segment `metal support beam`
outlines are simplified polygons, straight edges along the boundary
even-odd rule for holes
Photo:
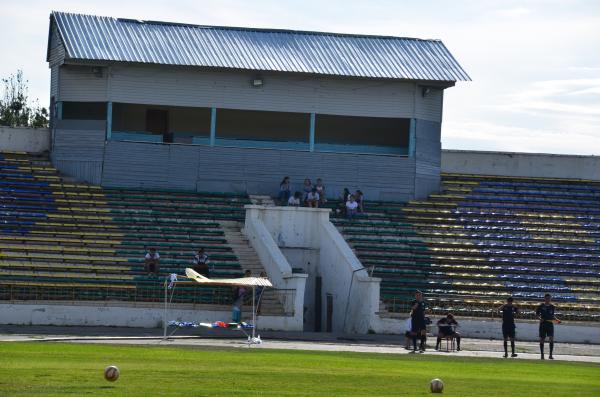
[[[309,150],[310,152],[314,152],[315,140],[315,125],[316,115],[314,112],[310,114],[310,123],[309,144]]]
[[[216,130],[217,112],[217,108],[212,106],[211,110],[211,114],[210,133],[210,146],[215,146],[216,134]]]
[[[112,102],[108,102],[107,105],[107,114],[106,135],[106,139],[107,141],[111,140],[112,132]]]
[[[63,102],[61,101],[57,101],[56,104],[56,116],[58,120],[62,120],[63,114]]]
[[[409,135],[409,146],[408,151],[409,157],[413,158],[415,157],[416,149],[416,120],[415,118],[411,118],[410,122]]]

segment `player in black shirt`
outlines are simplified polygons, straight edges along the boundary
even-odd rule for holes
[[[515,315],[518,314],[518,308],[513,305],[513,297],[507,298],[507,303],[501,306],[500,310],[502,313],[502,330],[504,341],[504,358],[508,358],[508,348],[507,343],[510,338],[512,352],[511,357],[517,357],[517,354],[515,352],[515,331],[516,327],[515,322]]]
[[[555,306],[551,304],[551,294],[545,294],[543,303],[538,306],[536,313],[540,321],[539,330],[541,359],[544,359],[544,343],[547,336],[549,340],[549,348],[550,350],[549,359],[553,359],[553,351],[554,343],[553,339],[554,333],[554,322],[560,323],[560,320],[555,317]]]
[[[415,300],[411,304],[411,330],[413,341],[413,352],[416,352],[417,348],[417,338],[420,337],[420,351],[425,352],[426,325],[425,318],[425,305],[422,298],[423,298],[421,291],[416,291],[415,296]]]

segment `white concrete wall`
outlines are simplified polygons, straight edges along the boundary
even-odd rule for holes
[[[38,153],[50,150],[50,130],[43,128],[37,129],[21,127],[17,128],[7,127],[0,126],[0,150],[5,151],[14,151]]]
[[[77,303],[45,302],[36,303],[25,302],[21,303],[0,303],[0,322],[4,324],[25,325],[87,326],[106,326],[158,328],[162,327],[164,311],[162,304],[133,305],[119,304],[114,302],[90,303],[83,302]],[[167,320],[202,322],[226,321],[231,318],[231,310],[229,306],[187,305],[173,305],[168,314]],[[283,331],[296,330],[295,321],[292,317],[280,316],[257,316],[257,327],[261,330],[279,330]],[[243,319],[247,321],[251,319],[251,308],[243,308]]]
[[[575,322],[572,323],[564,322],[559,325],[555,325],[555,341],[559,343],[585,343],[600,344],[600,324]],[[491,339],[502,340],[501,319],[457,318],[459,325],[459,331],[463,337],[483,339]],[[530,341],[535,341],[539,340],[539,321],[517,321],[516,336],[517,340]],[[403,334],[405,318],[381,318],[374,330],[375,332],[385,334]],[[442,316],[430,316],[435,323]],[[437,332],[437,328],[435,325],[430,328],[430,332]]]
[[[333,319],[334,331],[342,331],[348,333],[366,333],[371,329],[379,307],[380,295],[380,285],[381,279],[370,277],[346,241],[333,224],[329,220],[320,224],[320,239],[321,243],[320,254],[320,267],[323,279],[323,286],[324,292],[334,294],[334,308]]]
[[[567,178],[600,180],[600,156],[592,156],[524,153],[451,150],[443,150],[441,158],[441,171],[449,173],[468,173],[488,175],[534,177],[557,178]]]
[[[280,249],[293,254],[289,258],[295,258],[294,251],[301,249],[318,251],[318,262],[314,270],[322,277],[322,322],[324,330],[326,323],[326,294],[333,295],[333,309],[332,327],[334,332],[364,333],[369,331],[379,304],[379,294],[380,280],[369,276],[341,235],[329,220],[329,210],[319,209],[284,207],[268,207],[249,205],[246,209],[246,232],[254,248],[260,253],[260,239],[268,240],[268,244],[275,244],[285,261],[284,270],[290,265]],[[258,229],[263,234],[257,235]],[[264,235],[266,229],[268,237]]]
[[[295,291],[293,300],[282,299],[282,302],[286,304],[285,311],[294,313],[294,316],[288,319],[289,330],[302,331],[304,326],[303,316],[304,314],[304,298],[307,274],[292,274],[292,268],[283,254],[273,239],[268,230],[260,218],[258,211],[247,210],[244,229],[244,233],[257,254],[269,278],[272,282],[275,288],[283,290],[291,290]],[[256,206],[246,206],[249,207],[258,207]]]
[[[304,331],[315,331],[315,293],[316,277],[320,276],[319,267],[319,250],[308,248],[285,248],[279,247],[282,252],[292,267],[296,269],[301,269],[307,276],[304,297]]]

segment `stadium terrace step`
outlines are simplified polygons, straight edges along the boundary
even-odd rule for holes
[[[594,305],[600,298],[599,277],[600,207],[600,182],[546,178],[516,178],[475,175],[443,174],[441,192],[426,199],[395,206],[380,202],[373,208],[366,202],[367,211],[378,216],[352,220],[333,217],[332,221],[343,234],[365,267],[371,268],[374,275],[381,278],[382,310],[408,312],[415,288],[423,289],[440,314],[452,310],[463,315],[490,316],[490,299],[500,305],[510,293],[520,301],[527,301],[531,310],[548,291],[560,302],[561,314],[573,319],[600,321],[600,307]]]
[[[210,255],[215,277],[240,277],[244,272],[219,222],[244,220],[244,204],[250,204],[250,199],[246,195],[215,192],[195,193],[166,190],[152,191],[141,189],[105,189],[61,177],[44,156],[40,158],[24,154],[0,157],[0,281],[8,290],[0,290],[13,293],[18,286],[19,296],[50,296],[49,299],[107,299],[160,301],[163,297],[163,279],[170,273],[184,274],[196,250],[202,245]],[[182,294],[173,302],[228,304],[231,299],[231,288],[198,288],[195,284],[182,282]],[[143,257],[149,247],[156,247],[161,254],[160,280],[146,275]],[[271,308],[272,299],[265,297],[265,310],[275,312],[282,309]]]

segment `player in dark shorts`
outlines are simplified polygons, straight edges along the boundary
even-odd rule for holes
[[[417,338],[420,338],[420,352],[424,352],[425,350],[426,327],[425,312],[425,304],[423,301],[423,296],[421,291],[416,291],[415,296],[415,300],[411,304],[411,330],[413,342],[413,352],[417,352]]]
[[[515,352],[515,331],[516,327],[515,322],[515,315],[519,312],[517,307],[513,305],[513,297],[507,298],[507,303],[501,306],[500,310],[502,314],[502,332],[504,340],[504,358],[508,358],[508,350],[507,343],[510,338],[511,345],[511,350],[512,352],[511,357],[517,357],[517,354]]]
[[[560,320],[555,317],[555,306],[551,304],[551,294],[545,294],[543,303],[538,306],[536,313],[540,321],[539,330],[541,359],[544,359],[544,345],[546,337],[549,339],[549,359],[553,359],[554,335],[554,322],[560,323]]]

